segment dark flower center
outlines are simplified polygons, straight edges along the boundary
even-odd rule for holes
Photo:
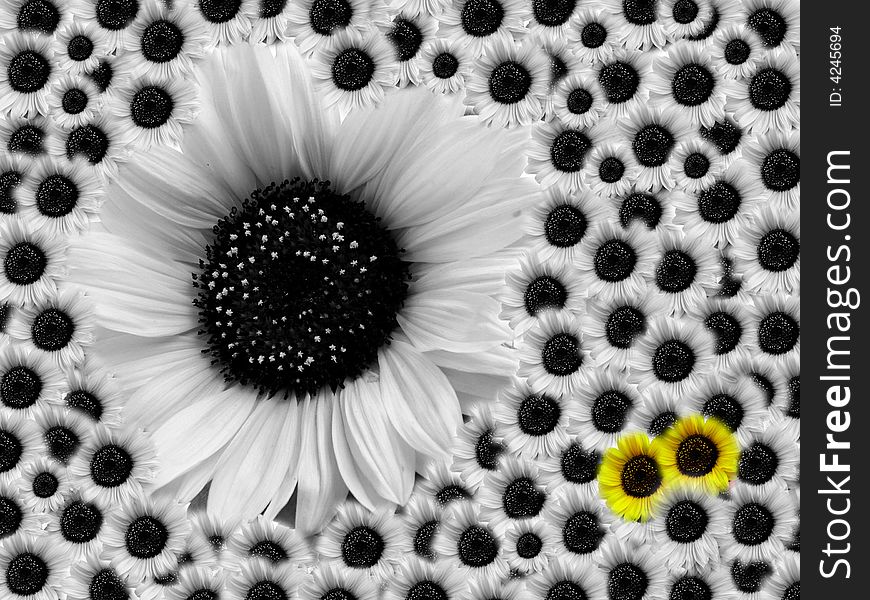
[[[493,430],[487,430],[479,436],[475,445],[475,456],[478,466],[485,470],[492,471],[496,469],[498,464],[498,459],[505,450],[504,445],[495,441],[493,437]]]
[[[593,481],[597,475],[598,468],[601,458],[600,454],[594,450],[584,451],[579,444],[573,443],[562,454],[560,458],[560,468],[562,475],[568,482],[578,484],[584,484]]]
[[[8,170],[0,174],[0,213],[5,214],[14,214],[17,209],[17,203],[13,196],[13,190],[20,185],[23,179],[23,174],[15,170]]]
[[[692,0],[677,0],[672,7],[672,16],[677,23],[685,25],[690,23],[697,18],[699,11],[698,5]]]
[[[98,0],[96,7],[96,18],[99,25],[105,29],[113,31],[121,30],[127,27],[137,15],[139,8],[139,0]]]
[[[267,580],[263,580],[255,583],[248,590],[245,596],[245,600],[288,600],[288,595],[281,585],[275,582]]]
[[[198,0],[199,9],[204,18],[211,23],[225,23],[233,19],[240,12],[241,8],[242,0]]]
[[[145,515],[137,518],[128,525],[125,535],[125,543],[127,550],[133,557],[141,559],[153,558],[161,553],[165,548],[169,538],[169,530],[159,519],[149,515]]]
[[[759,263],[765,270],[775,272],[782,272],[794,266],[799,256],[800,248],[800,243],[793,234],[783,229],[777,228],[769,231],[763,235],[757,246],[756,253]]]
[[[724,56],[727,62],[732,65],[739,65],[743,64],[749,59],[751,52],[751,47],[747,42],[739,38],[728,41],[724,50]]]
[[[781,600],[800,600],[800,583],[799,581],[792,584],[784,591],[782,595]]]
[[[713,600],[712,593],[708,584],[702,578],[686,575],[675,581],[671,588],[668,598],[668,600]]]
[[[744,416],[744,410],[741,404],[733,397],[727,394],[721,393],[714,395],[706,401],[702,409],[702,413],[705,417],[712,418],[716,418],[724,424],[733,432],[737,430],[742,423]]]
[[[39,593],[46,584],[50,573],[49,567],[41,557],[30,552],[24,552],[13,557],[8,563],[5,574],[7,588],[14,594],[21,596],[29,596]]]
[[[682,67],[674,74],[671,84],[672,93],[677,103],[684,106],[697,106],[702,104],[710,98],[715,85],[715,79],[708,69],[698,64],[692,63]]]
[[[45,444],[51,457],[63,463],[67,463],[79,448],[81,441],[78,435],[71,429],[62,425],[57,425],[49,428],[43,434]]]
[[[31,328],[31,335],[34,345],[45,351],[59,351],[69,344],[75,331],[75,325],[72,319],[64,311],[54,308],[48,308],[34,318]]]
[[[634,97],[640,83],[640,78],[636,69],[628,63],[617,61],[603,66],[598,74],[598,80],[603,90],[608,101],[613,104],[623,103]]]
[[[798,322],[791,316],[784,312],[776,311],[764,317],[760,322],[758,328],[758,342],[762,351],[769,354],[778,355],[789,352],[795,347],[799,340],[800,328]]]
[[[729,121],[721,121],[714,123],[713,127],[702,127],[700,130],[701,136],[712,143],[722,155],[728,155],[735,151],[741,141],[742,135],[742,131],[734,124]]]
[[[685,158],[683,167],[686,175],[692,179],[698,179],[703,177],[709,172],[710,162],[708,158],[703,154],[697,152],[690,154]]]
[[[80,389],[68,393],[65,398],[65,405],[69,408],[75,409],[84,412],[94,420],[99,422],[103,413],[103,407],[101,401],[93,393]]]
[[[459,61],[454,55],[447,52],[442,52],[435,57],[432,64],[433,74],[440,79],[449,79],[455,75],[459,67]]]
[[[764,159],[761,166],[761,175],[763,183],[768,189],[781,192],[790,190],[799,184],[800,176],[800,157],[794,152],[784,148],[771,151]]]
[[[719,259],[721,270],[721,275],[719,289],[716,291],[716,295],[729,298],[733,297],[739,292],[742,287],[742,282],[735,274],[733,262],[728,256],[721,254]]]
[[[165,124],[171,117],[174,106],[174,101],[171,95],[163,88],[156,86],[145,86],[135,93],[130,103],[130,112],[132,121],[139,127],[147,129],[157,128]]]
[[[625,172],[625,167],[622,161],[616,157],[610,156],[603,159],[600,164],[598,173],[601,180],[607,183],[614,183],[622,179]]]
[[[654,229],[660,222],[663,212],[660,201],[654,195],[636,192],[629,195],[625,198],[620,206],[619,213],[620,224],[626,229],[633,221],[638,220],[644,224],[648,229]]]
[[[128,451],[120,446],[113,444],[109,444],[98,449],[91,458],[90,469],[91,477],[98,486],[110,488],[117,487],[125,483],[130,476],[134,467],[134,460]]]
[[[613,567],[608,575],[607,587],[610,600],[641,600],[648,589],[649,582],[648,577],[645,573],[639,566],[629,563],[623,563]]]
[[[693,371],[696,360],[695,354],[691,347],[681,340],[672,339],[664,342],[655,350],[652,361],[653,372],[658,379],[670,383],[675,383],[686,379]]]
[[[677,420],[677,415],[672,411],[665,411],[653,417],[647,429],[650,436],[655,437],[659,436],[675,424]]]
[[[17,17],[17,25],[20,30],[25,31],[35,31],[44,34],[49,35],[53,33],[57,27],[60,19],[60,14],[54,3],[47,0],[29,0],[20,7]]]
[[[527,68],[518,62],[508,60],[498,65],[490,73],[488,84],[490,96],[497,102],[501,104],[514,104],[524,99],[527,95],[532,84],[532,78]]]
[[[597,515],[587,511],[580,511],[570,516],[566,521],[562,530],[562,537],[565,547],[571,552],[578,554],[587,554],[597,550],[606,533]]]
[[[23,409],[34,405],[39,398],[43,385],[41,377],[34,370],[22,365],[10,367],[0,378],[0,400],[4,406],[13,409]]]
[[[142,33],[140,46],[143,56],[149,61],[155,63],[168,63],[177,57],[181,51],[185,41],[185,35],[177,25],[164,19],[160,19],[149,24]]]
[[[55,494],[59,486],[59,482],[56,476],[49,472],[39,472],[34,478],[32,482],[31,489],[35,496],[44,499],[49,498]]]
[[[535,22],[548,27],[557,27],[562,25],[568,21],[572,14],[577,4],[577,0],[532,0],[532,10]]]
[[[753,442],[750,446],[744,449],[741,453],[738,465],[738,476],[741,480],[754,485],[761,485],[770,481],[776,473],[779,466],[779,458],[774,450],[769,446],[760,442]]]
[[[698,210],[702,219],[710,223],[719,224],[727,222],[733,218],[738,212],[742,202],[740,194],[736,188],[726,181],[719,180],[709,187],[702,191],[698,197]]]
[[[95,505],[79,501],[74,501],[63,510],[60,517],[60,530],[64,539],[71,543],[80,544],[88,543],[97,537],[103,524],[103,514]]]
[[[719,455],[719,451],[715,443],[706,436],[694,433],[679,443],[676,453],[676,464],[679,471],[684,475],[691,477],[699,477],[709,474],[716,466]]]
[[[348,26],[353,16],[353,8],[348,0],[314,0],[309,11],[309,18],[312,29],[317,33],[321,35],[328,36],[332,34],[335,29],[342,29]]]
[[[555,582],[548,590],[544,600],[587,600],[588,598],[584,590],[580,585],[573,581],[567,580]]]
[[[567,108],[570,113],[579,115],[584,114],[591,109],[593,102],[593,97],[586,89],[580,88],[576,88],[569,93],[567,99]]]
[[[622,349],[630,348],[636,337],[642,334],[646,329],[646,318],[642,312],[636,308],[631,306],[626,305],[617,308],[608,316],[605,325],[605,332],[608,343],[612,346]]]
[[[63,110],[68,114],[80,114],[87,107],[89,99],[86,92],[78,88],[70,88],[62,95],[61,103]]]
[[[96,68],[88,74],[88,75],[101,93],[105,92],[110,85],[114,75],[114,69],[108,60],[102,60]]]
[[[616,433],[622,430],[629,412],[633,405],[631,399],[623,393],[616,390],[607,390],[597,396],[593,402],[591,413],[592,422],[597,430],[606,433]]]
[[[607,38],[607,31],[603,25],[597,22],[590,22],[585,25],[581,31],[581,42],[585,47],[594,49],[602,46],[605,42]]]
[[[621,486],[626,495],[636,498],[645,498],[651,496],[658,491],[662,483],[662,479],[658,464],[652,457],[645,455],[637,455],[626,461],[621,474]]]
[[[72,130],[67,137],[66,146],[66,157],[71,160],[78,155],[84,156],[91,164],[96,164],[102,161],[108,151],[110,143],[106,134],[96,125],[90,124],[86,124]]]
[[[33,156],[41,155],[45,150],[44,144],[45,140],[45,131],[39,127],[31,124],[27,124],[18,128],[11,134],[7,143],[7,149],[13,153],[21,153]]]
[[[582,363],[582,358],[579,340],[574,335],[562,332],[554,335],[544,344],[541,354],[543,367],[549,374],[560,376],[569,376],[578,370]]]
[[[567,203],[553,208],[547,216],[544,225],[545,237],[551,245],[562,248],[571,247],[579,243],[585,234],[588,225],[584,214],[577,208]]]
[[[420,29],[413,21],[403,18],[397,18],[394,22],[391,30],[387,35],[395,47],[399,61],[407,61],[413,58],[418,52],[423,41],[423,35]]]
[[[449,600],[449,596],[439,584],[430,580],[423,580],[415,583],[411,586],[405,596],[405,600]]]
[[[740,591],[748,594],[753,593],[757,593],[760,589],[765,579],[770,575],[772,570],[769,564],[760,561],[748,563],[742,563],[736,560],[732,565],[730,571],[731,576],[736,588]]]
[[[511,519],[519,519],[537,516],[543,507],[546,496],[529,477],[521,477],[509,483],[502,494],[502,505],[505,512]]]
[[[497,539],[487,528],[477,525],[473,525],[464,530],[460,536],[457,545],[459,559],[465,565],[476,568],[490,565],[496,558],[499,551],[499,543]]]
[[[636,133],[632,142],[632,147],[639,162],[646,167],[657,167],[665,164],[675,143],[674,135],[664,127],[656,124],[651,124],[643,127]]]
[[[16,434],[7,430],[0,430],[0,473],[5,473],[15,468],[20,462],[23,451],[23,447],[20,440]]]
[[[321,595],[319,600],[360,600],[351,592],[343,588],[333,588]]]
[[[470,491],[461,485],[457,484],[447,484],[435,493],[435,499],[442,507],[456,500],[461,500],[470,498],[472,494]]]
[[[540,311],[551,308],[560,308],[564,307],[567,297],[567,292],[565,287],[559,280],[550,276],[544,275],[538,277],[529,283],[524,294],[524,302],[527,313],[531,316],[537,315]]]
[[[249,550],[250,557],[260,557],[265,558],[273,563],[277,563],[289,558],[285,549],[279,544],[270,540],[263,540],[254,544]]]
[[[713,333],[716,339],[715,352],[718,355],[722,355],[727,354],[736,348],[742,336],[742,327],[738,320],[732,315],[726,312],[719,311],[711,314],[705,319],[704,323],[705,327]]]
[[[344,50],[335,57],[331,68],[332,80],[339,89],[346,91],[355,91],[365,88],[371,80],[374,74],[376,65],[371,56],[361,49],[352,47]]]
[[[504,14],[504,8],[498,0],[468,0],[463,6],[460,13],[462,28],[466,34],[476,37],[486,37],[496,32],[503,22]]]
[[[288,4],[288,0],[260,0],[258,14],[261,19],[270,19],[276,17],[281,14],[281,13]]]
[[[341,545],[342,558],[348,567],[357,568],[368,568],[374,566],[381,558],[385,549],[385,544],[382,536],[375,530],[366,526],[357,526],[346,533]]]
[[[634,270],[637,260],[637,256],[630,244],[618,239],[612,239],[601,244],[596,251],[593,262],[596,275],[599,279],[608,282],[619,282],[629,277]]]
[[[772,533],[775,521],[773,514],[763,505],[752,502],[741,507],[736,511],[732,523],[732,534],[738,543],[749,546],[757,545],[766,541]]]
[[[657,21],[657,8],[658,0],[623,0],[622,4],[623,14],[628,22],[634,25],[648,25]]]
[[[529,395],[521,402],[517,412],[517,423],[521,431],[527,435],[537,436],[546,435],[555,429],[562,414],[562,408],[556,400],[546,395]]]
[[[39,52],[32,50],[22,50],[9,61],[7,68],[7,74],[10,87],[15,91],[21,93],[33,93],[43,88],[47,82],[52,69],[49,61]]]
[[[775,47],[781,44],[784,39],[788,29],[788,25],[784,18],[777,12],[770,8],[765,7],[757,10],[749,16],[747,23],[761,38],[764,45],[768,47]]]
[[[519,536],[516,543],[516,551],[519,556],[524,559],[533,559],[539,555],[543,547],[543,543],[540,537],[534,533],[528,532]]]
[[[419,556],[432,560],[436,558],[431,546],[432,542],[439,528],[439,522],[435,520],[424,522],[419,526],[414,534],[413,543],[414,552]]]
[[[93,43],[90,38],[80,34],[71,38],[67,45],[67,53],[72,60],[78,62],[86,60],[92,55],[94,47]]]
[[[787,75],[775,68],[765,68],[754,75],[749,84],[749,100],[754,108],[764,111],[772,111],[783,107],[789,99],[792,89],[792,84]]]
[[[5,538],[15,533],[19,530],[23,517],[23,513],[17,501],[13,498],[5,497],[0,497],[0,539]]]
[[[706,510],[700,505],[690,500],[681,500],[673,505],[668,511],[665,520],[666,529],[669,539],[681,543],[691,543],[697,541],[706,531],[709,519]]]
[[[4,269],[6,277],[11,283],[18,285],[28,285],[38,281],[43,274],[47,265],[47,258],[42,250],[37,246],[29,242],[19,242],[9,249],[4,260]]]
[[[800,418],[800,378],[799,375],[789,379],[787,386],[787,390],[789,398],[789,405],[786,412],[787,416],[798,419]]]
[[[327,183],[293,180],[256,190],[240,211],[235,209],[215,227],[215,238],[194,284],[201,291],[194,303],[200,310],[203,336],[227,380],[248,384],[270,393],[294,391],[299,398],[326,386],[334,389],[365,371],[376,360],[378,349],[389,341],[392,331],[397,327],[396,316],[407,294],[408,267],[391,236],[364,204],[333,192]]]
[[[695,280],[698,270],[696,262],[688,253],[676,249],[672,249],[665,252],[656,269],[656,281],[658,288],[667,293],[678,293],[688,289]]]

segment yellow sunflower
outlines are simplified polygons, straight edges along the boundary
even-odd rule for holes
[[[646,521],[650,517],[655,505],[662,498],[663,482],[663,473],[658,455],[658,448],[651,444],[645,433],[633,433],[620,437],[616,447],[608,449],[603,457],[598,476],[600,493],[611,509],[626,520],[637,521]]]
[[[716,419],[707,419],[698,413],[678,419],[673,426],[656,438],[652,444],[657,450],[666,483],[687,482],[700,486],[710,493],[718,493],[728,489],[729,481],[737,475],[739,454],[739,447],[735,437],[724,423]]]

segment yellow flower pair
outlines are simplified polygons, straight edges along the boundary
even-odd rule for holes
[[[717,494],[728,489],[729,482],[736,476],[738,468],[739,448],[735,437],[725,425],[716,419],[706,419],[703,415],[697,414],[678,419],[673,426],[651,441],[645,433],[633,433],[620,437],[615,448],[608,449],[603,458],[598,477],[601,495],[613,511],[627,520],[646,521],[651,515],[657,502],[662,498],[665,488],[673,484],[688,484],[697,486],[711,494]]]

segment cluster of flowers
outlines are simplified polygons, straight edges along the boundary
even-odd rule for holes
[[[790,600],[799,597],[798,473],[799,365],[799,152],[798,4],[789,0],[606,0],[596,3],[532,0],[411,0],[395,7],[368,0],[11,0],[0,7],[0,333],[0,587],[14,598],[244,600],[304,598],[549,598]],[[134,151],[177,143],[197,111],[197,94],[191,73],[212,48],[241,43],[295,43],[309,62],[327,101],[345,112],[376,103],[394,86],[424,85],[437,94],[460,94],[469,112],[491,127],[533,128],[527,166],[548,197],[530,218],[522,261],[508,279],[502,315],[516,332],[521,361],[516,380],[491,404],[492,381],[470,381],[459,391],[472,416],[459,433],[452,465],[432,464],[404,509],[372,512],[350,501],[312,547],[291,530],[263,518],[241,524],[220,522],[182,506],[148,488],[158,464],[147,435],[125,424],[112,377],[85,357],[96,324],[86,297],[62,285],[67,242],[96,222],[104,184]],[[656,439],[673,435],[682,417],[695,412],[722,423],[740,442],[736,482],[722,498],[690,486],[647,493],[626,487],[626,464],[647,450],[635,430]],[[624,454],[618,478],[603,460],[615,447]],[[666,477],[665,469],[630,470],[634,477]]]

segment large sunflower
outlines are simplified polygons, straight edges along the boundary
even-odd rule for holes
[[[524,134],[483,128],[455,101],[420,91],[395,91],[377,108],[356,111],[343,120],[321,106],[300,56],[288,44],[273,48],[241,46],[216,51],[200,71],[202,113],[186,130],[180,149],[157,148],[131,162],[110,188],[102,220],[106,232],[91,232],[71,253],[72,279],[89,290],[104,330],[94,350],[111,365],[130,394],[129,417],[151,431],[163,466],[156,484],[187,500],[211,480],[207,503],[214,514],[276,515],[296,491],[296,525],[305,532],[317,531],[349,489],[365,506],[406,502],[410,494],[419,457],[445,455],[461,418],[461,400],[478,400],[494,387],[474,382],[476,374],[509,375],[515,369],[506,325],[499,322],[497,296],[507,261],[499,252],[522,235],[521,208],[532,201],[534,185],[521,178]]]

